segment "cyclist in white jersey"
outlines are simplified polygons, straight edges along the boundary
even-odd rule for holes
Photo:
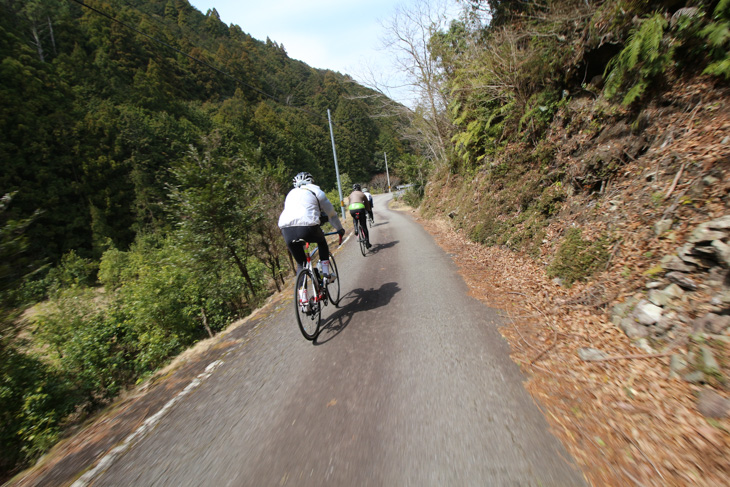
[[[283,210],[279,218],[278,223],[287,246],[297,264],[297,273],[301,270],[306,262],[306,256],[303,244],[294,242],[300,240],[318,244],[323,275],[332,278],[329,267],[329,248],[321,225],[328,221],[333,225],[340,237],[340,243],[345,232],[341,224],[335,209],[324,193],[318,186],[314,185],[312,175],[306,172],[301,172],[294,177],[293,182],[294,187],[286,197]]]
[[[368,199],[370,203],[370,209],[368,212],[371,221],[374,223],[373,210],[374,206],[372,194],[367,190],[369,189],[364,187],[363,186],[362,191]]]

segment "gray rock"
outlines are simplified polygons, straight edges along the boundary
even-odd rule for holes
[[[695,250],[695,246],[691,244],[686,244],[678,251],[677,255],[680,259],[686,263],[691,264],[697,266],[704,266],[703,260],[705,257],[704,252],[702,255],[703,259],[698,259],[696,256],[698,252]]]
[[[681,323],[676,312],[671,312],[670,313],[664,314],[658,322],[654,326],[652,330],[654,334],[658,336],[666,334],[667,331],[676,327]]]
[[[714,240],[711,245],[716,251],[716,256],[719,262],[726,266],[730,266],[730,245],[725,243],[720,240]]]
[[[723,287],[728,271],[718,266],[710,269],[706,276],[706,283],[711,286],[719,288]]]
[[[720,375],[721,373],[720,367],[714,355],[714,354],[709,346],[701,346],[702,355],[702,359],[703,367],[705,374]]]
[[[648,354],[652,354],[656,353],[656,349],[655,351],[649,344],[647,339],[645,338],[641,338],[632,343],[635,345],[635,346],[643,351]]]
[[[649,301],[657,306],[666,307],[674,301],[684,295],[684,291],[676,284],[671,284],[662,290],[658,290],[654,289],[650,291],[648,297]]]
[[[646,326],[654,325],[662,317],[662,308],[651,303],[645,300],[641,300],[637,305],[633,312],[634,318],[640,323]]]
[[[631,318],[624,318],[620,321],[619,326],[625,333],[630,339],[634,340],[647,337],[649,336],[649,331],[647,327],[635,321]]]
[[[724,216],[711,221],[707,223],[708,228],[715,230],[730,230],[730,215],[724,215]]]
[[[663,268],[670,271],[677,271],[686,273],[693,272],[696,268],[691,267],[676,255],[671,255],[673,256],[668,256],[662,259],[661,263]]]
[[[709,323],[707,323],[706,330],[710,333],[720,335],[726,330],[730,329],[730,315],[713,315],[713,320]]]
[[[669,281],[678,285],[684,289],[691,290],[693,291],[697,289],[697,284],[691,279],[685,276],[679,272],[674,271],[669,273],[665,276]]]
[[[727,237],[727,232],[720,230],[711,229],[708,222],[699,225],[692,233],[687,242],[693,243],[697,243],[710,242],[714,240],[721,240]]]
[[[622,318],[626,317],[636,304],[639,300],[632,296],[628,298],[623,302],[615,304],[612,309],[611,315],[611,319],[614,324],[619,324]]]
[[[696,384],[706,383],[706,378],[704,372],[698,370],[683,374],[682,379],[686,381],[691,383]]]
[[[647,283],[645,287],[648,289],[655,289],[660,287],[663,285],[661,281],[654,281]]]
[[[722,396],[715,391],[710,389],[703,389],[699,394],[697,406],[698,410],[703,416],[717,419],[721,419],[730,416],[730,400]]]
[[[726,315],[721,315],[713,313],[708,313],[695,319],[693,326],[693,331],[704,332],[708,332],[714,334],[721,334],[726,329],[730,327],[730,316]]]
[[[614,324],[618,324],[625,315],[626,313],[626,302],[618,303],[613,306],[611,312],[611,320]]]
[[[665,233],[671,229],[673,222],[671,219],[662,219],[655,223],[654,227],[654,231],[657,236],[659,236]]]
[[[672,283],[663,290],[664,293],[674,299],[680,298],[685,295],[685,291],[679,286],[673,283]]]
[[[594,348],[586,347],[578,349],[577,353],[582,360],[587,361],[592,361],[601,360],[607,358],[608,356],[606,353]]]
[[[669,378],[679,378],[687,369],[688,365],[686,359],[680,354],[676,353],[671,356],[670,361],[670,369]]]

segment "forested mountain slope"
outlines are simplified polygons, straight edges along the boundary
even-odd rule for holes
[[[27,229],[32,251],[54,261],[70,250],[98,257],[110,238],[111,245],[126,248],[140,229],[163,227],[171,222],[166,212],[169,168],[185,157],[191,145],[202,150],[204,137],[216,131],[227,156],[247,151],[254,165],[279,167],[288,173],[307,168],[328,189],[334,186],[334,168],[327,124],[327,108],[331,111],[337,127],[342,172],[357,180],[367,180],[380,169],[372,155],[391,150],[393,158],[404,150],[393,133],[395,119],[369,117],[378,103],[374,94],[342,74],[314,69],[287,57],[285,49],[274,42],[254,40],[238,26],[223,24],[214,10],[202,15],[184,0],[166,1],[119,0],[86,2],[37,0],[25,1],[2,1],[2,140],[0,148],[3,163],[0,186],[5,193],[17,192],[7,212],[16,220],[40,211],[37,222]]]

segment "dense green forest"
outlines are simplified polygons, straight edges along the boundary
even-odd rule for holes
[[[0,471],[7,472],[37,457],[57,440],[61,431],[201,338],[211,335],[256,306],[272,289],[280,287],[291,268],[275,222],[293,174],[306,169],[326,191],[335,189],[335,172],[327,113],[331,113],[338,150],[339,170],[348,181],[367,181],[384,170],[383,153],[395,160],[408,150],[397,134],[407,118],[380,115],[385,98],[339,73],[315,69],[288,57],[285,48],[270,40],[257,41],[237,26],[224,24],[214,9],[203,15],[184,0],[1,0],[0,5],[0,231],[0,309],[2,316],[0,363]],[[40,302],[27,317],[19,321],[21,312]]]
[[[590,158],[578,170],[572,160],[586,151],[547,137],[558,124],[566,133],[596,136],[619,121],[638,133],[647,125],[644,108],[679,81],[701,77],[716,87],[726,87],[730,76],[730,0],[698,1],[602,0],[462,0],[463,16],[447,24],[421,9],[389,25],[393,48],[400,48],[421,98],[414,110],[403,110],[342,74],[314,69],[288,58],[282,45],[253,39],[237,26],[226,26],[214,11],[199,13],[184,0],[0,0],[0,161],[0,254],[0,334],[0,469],[7,473],[36,459],[72,424],[149,374],[186,347],[252,310],[271,289],[281,286],[290,268],[275,221],[293,172],[310,170],[327,191],[335,188],[326,110],[332,111],[340,169],[350,181],[368,181],[383,170],[383,152],[414,189],[405,198],[428,214],[448,214],[473,240],[536,254],[551,218],[557,214],[569,191],[597,194],[637,152]],[[569,265],[555,268],[556,275],[570,280],[585,277]],[[571,236],[578,246],[587,244],[576,230]],[[426,31],[422,44],[408,36]],[[581,99],[586,108],[580,112],[572,102]]]

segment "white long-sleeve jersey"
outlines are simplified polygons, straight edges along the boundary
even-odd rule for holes
[[[320,209],[328,215],[329,221],[334,227],[338,231],[343,229],[335,209],[322,190],[317,186],[313,184],[307,184],[291,190],[286,197],[283,210],[279,218],[278,223],[279,228],[283,228],[297,226],[314,226],[320,224]]]

